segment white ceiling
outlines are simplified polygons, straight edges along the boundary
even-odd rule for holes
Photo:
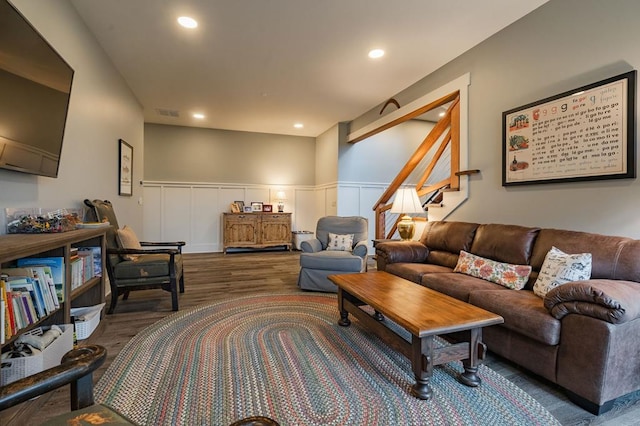
[[[144,107],[145,122],[315,137],[339,122],[352,120],[409,86],[547,1],[542,0],[181,0],[70,0]],[[176,18],[185,14],[199,21],[198,29],[187,30],[177,25]],[[371,48],[383,48],[387,53],[382,59],[372,60],[366,56]],[[179,111],[178,118],[158,114],[157,109]],[[193,112],[203,112],[207,118],[199,121],[190,117]],[[303,122],[305,127],[300,130],[293,128],[294,122]]]

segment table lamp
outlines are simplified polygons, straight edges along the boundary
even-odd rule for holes
[[[412,213],[423,213],[424,211],[415,188],[400,188],[397,192],[392,206],[390,212],[404,215],[398,223],[397,226],[398,232],[403,241],[408,241],[413,238],[415,231],[415,226],[412,218],[407,214]]]
[[[284,191],[278,191],[276,194],[276,198],[278,201],[278,212],[280,213],[284,212],[284,203],[286,195]]]

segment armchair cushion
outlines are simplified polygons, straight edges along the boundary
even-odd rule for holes
[[[126,225],[121,229],[116,230],[117,233],[118,241],[121,248],[130,249],[137,249],[141,251],[142,247],[138,238],[134,231]],[[139,255],[125,254],[121,256],[125,260],[135,260]]]
[[[137,257],[133,260],[122,261],[115,266],[115,277],[118,279],[131,279],[159,277],[169,277],[169,260],[170,256],[166,254],[144,254]],[[175,255],[176,275],[178,275],[182,268],[182,259],[181,255]]]
[[[320,270],[340,271],[351,272],[361,272],[363,265],[363,260],[361,257],[355,256],[350,252],[346,251],[323,251],[316,253],[302,253],[300,256],[300,267],[305,268]]]
[[[354,234],[337,234],[329,232],[328,234],[329,240],[328,238],[327,251],[347,251],[351,252],[353,247],[353,242]]]

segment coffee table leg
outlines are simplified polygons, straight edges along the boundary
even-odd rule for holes
[[[463,361],[464,372],[460,374],[459,381],[464,384],[471,387],[476,387],[481,384],[481,380],[477,373],[480,363],[478,353],[480,345],[483,345],[480,338],[482,337],[481,328],[470,330],[469,357]]]
[[[349,326],[351,322],[348,317],[349,313],[348,312],[344,307],[344,292],[342,288],[338,288],[338,307],[340,314],[340,320],[338,321],[338,325],[346,327]]]
[[[383,321],[385,319],[383,314],[382,314],[376,310],[374,310],[374,313],[373,318],[377,320],[378,321]]]
[[[425,400],[431,399],[432,391],[429,385],[429,381],[432,376],[433,370],[433,336],[429,336],[421,338],[412,335],[412,354],[411,359],[412,369],[415,376],[416,382],[412,389],[412,395],[420,399]]]

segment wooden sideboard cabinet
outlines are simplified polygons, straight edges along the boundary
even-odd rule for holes
[[[223,251],[226,254],[228,248],[262,248],[282,246],[287,250],[291,250],[292,241],[291,238],[291,213],[252,212],[254,213],[223,213]]]

